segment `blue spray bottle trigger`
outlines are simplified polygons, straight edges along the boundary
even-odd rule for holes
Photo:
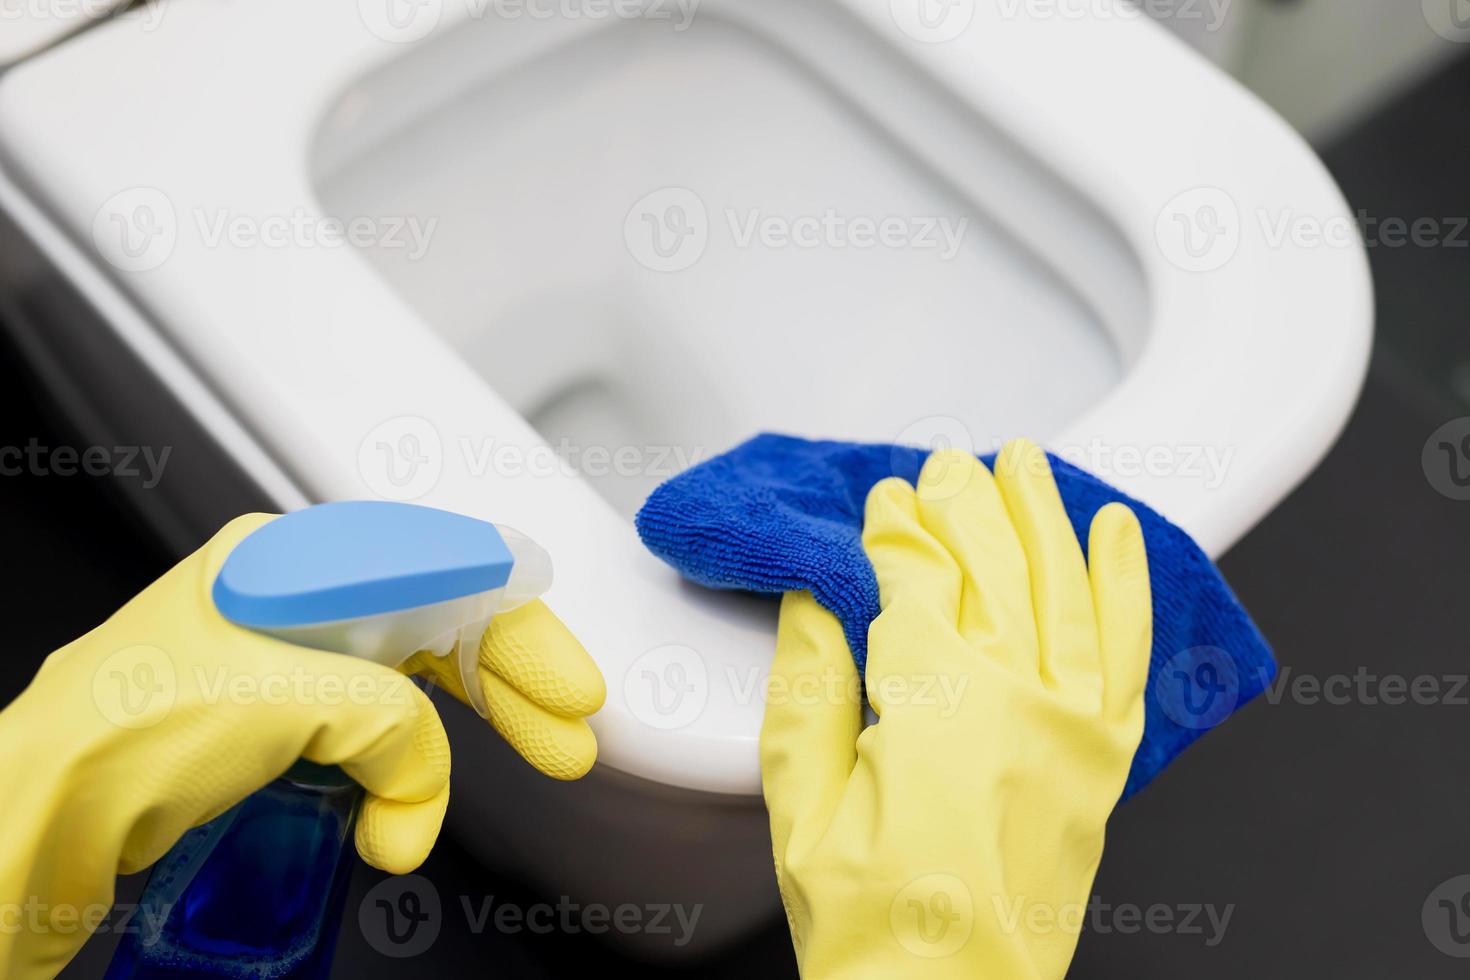
[[[551,562],[544,550],[520,533],[466,516],[419,505],[377,501],[349,501],[317,505],[285,515],[253,532],[231,551],[213,585],[213,599],[221,614],[238,625],[303,646],[343,653],[395,667],[420,650],[456,658],[460,677],[472,705],[483,716],[488,714],[478,670],[478,642],[494,616],[540,595],[551,585]]]

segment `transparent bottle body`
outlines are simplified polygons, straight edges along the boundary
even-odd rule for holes
[[[352,862],[350,843],[363,790],[338,769],[303,762],[220,817],[188,832],[152,869],[131,930],[123,939],[106,974],[107,980],[179,980],[200,977],[268,978],[272,980],[324,980],[329,972]]]

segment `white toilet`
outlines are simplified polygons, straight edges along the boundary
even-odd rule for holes
[[[374,496],[415,500],[511,525],[541,541],[557,562],[550,601],[607,674],[599,769],[578,785],[538,778],[465,708],[444,704],[456,754],[451,829],[487,863],[577,902],[702,905],[693,943],[644,932],[615,937],[656,957],[710,952],[778,913],[759,786],[757,737],[775,620],[773,602],[690,587],[641,547],[629,519],[649,489],[684,466],[765,429],[832,438],[989,446],[1028,433],[1164,512],[1218,555],[1283,498],[1330,446],[1358,393],[1372,334],[1365,258],[1338,190],[1305,144],[1252,96],[1126,4],[1092,3],[1084,16],[1024,0],[584,0],[257,0],[164,3],[150,26],[126,17],[96,27],[0,75],[0,272],[5,322],[91,441],[174,447],[161,483],[133,495],[155,525],[183,549],[241,510]]]

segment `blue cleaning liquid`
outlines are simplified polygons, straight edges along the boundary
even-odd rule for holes
[[[206,977],[270,980],[320,980],[328,974],[353,857],[348,846],[362,790],[338,770],[300,763],[288,773],[214,821],[189,831],[154,867],[131,932],[124,939],[106,974],[107,980],[177,980]]]

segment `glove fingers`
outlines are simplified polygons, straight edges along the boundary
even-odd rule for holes
[[[869,628],[869,652],[865,673],[868,700],[880,717],[890,708],[888,692],[903,692],[922,677],[938,673],[965,674],[975,667],[974,655],[957,633],[961,591],[961,573],[950,553],[921,523],[914,488],[900,479],[886,479],[875,485],[868,495],[862,541],[878,579],[882,612]],[[924,624],[938,636],[952,636],[955,642],[936,646],[912,642],[911,634],[917,624]]]
[[[916,491],[918,513],[925,527],[948,549],[960,568],[963,577],[959,625],[961,633],[974,648],[1033,678],[1040,668],[1026,556],[991,472],[973,454],[955,449],[933,452],[922,469]]]
[[[770,816],[773,843],[779,860],[795,834],[819,835],[836,807],[856,759],[856,740],[863,724],[858,676],[839,621],[808,592],[787,592],[782,601],[776,649],[767,690],[767,700],[760,738],[762,784]]]
[[[1031,575],[1031,590],[1039,642],[1042,680],[1051,690],[1091,705],[1100,701],[1102,684],[1094,614],[1085,561],[1060,497],[1046,455],[1029,440],[1014,440],[1003,447],[995,462],[996,481],[1023,546]]]
[[[568,717],[584,717],[600,709],[606,697],[605,683],[600,670],[579,641],[543,602],[536,600],[495,618],[481,641],[480,662],[531,700],[551,712]]]
[[[371,794],[387,799],[412,803],[432,799],[447,784],[450,768],[449,744],[442,723],[431,702],[407,676],[380,665],[326,653],[313,661],[322,670],[339,670],[342,674],[344,696],[337,705],[307,704],[296,706],[306,724],[315,726],[299,755],[323,765],[338,765]]]
[[[862,543],[874,567],[880,591],[880,604],[884,609],[898,602],[930,609],[952,625],[958,621],[960,590],[960,573],[948,551],[923,526],[919,518],[914,488],[903,480],[890,478],[879,482],[870,490],[866,503]]]
[[[403,802],[370,795],[364,800],[356,825],[355,842],[359,855],[369,865],[392,874],[406,874],[418,868],[427,857],[439,835],[449,799],[449,784],[447,783],[432,798],[418,802]]]
[[[462,703],[469,704],[469,700],[460,677],[457,663],[453,657],[449,656],[440,657],[426,651],[418,651],[397,668],[405,675],[422,677],[427,680],[435,687],[441,688],[447,691]]]
[[[547,710],[496,673],[482,668],[481,675],[492,726],[520,755],[545,775],[562,780],[575,780],[590,771],[596,759],[597,744],[595,735],[585,718],[572,718]]]
[[[1090,579],[1098,626],[1104,683],[1104,708],[1110,718],[1135,724],[1141,736],[1143,703],[1152,643],[1151,595],[1146,547],[1137,517],[1124,504],[1110,503],[1095,515],[1089,534]]]

